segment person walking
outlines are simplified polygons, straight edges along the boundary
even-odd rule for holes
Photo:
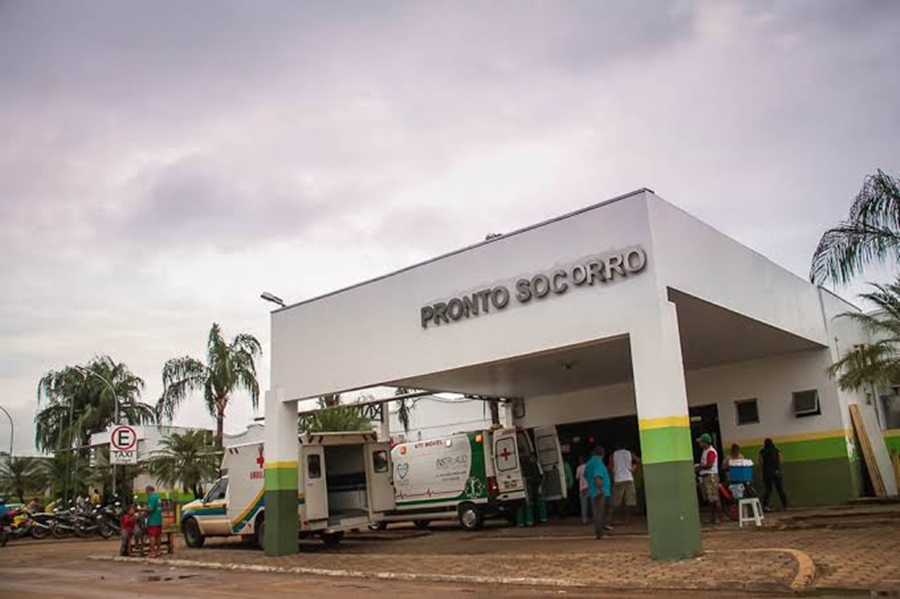
[[[712,445],[712,439],[709,434],[705,433],[699,436],[696,441],[702,450],[700,462],[695,468],[698,475],[701,492],[710,509],[710,524],[718,524],[720,520],[719,477],[719,460],[717,451]]]
[[[587,480],[593,513],[594,532],[597,539],[601,539],[605,529],[605,510],[606,500],[611,494],[611,484],[610,477],[604,462],[605,450],[601,445],[594,448],[594,455],[586,462],[584,476]]]
[[[787,509],[788,503],[786,494],[783,487],[783,478],[781,468],[781,453],[770,438],[766,438],[762,449],[760,455],[764,485],[763,508],[769,510],[769,500],[773,486],[777,492],[782,505],[782,509]]]
[[[621,442],[612,456],[613,476],[612,496],[609,511],[607,516],[609,524],[613,525],[615,510],[621,506],[625,507],[623,521],[628,522],[632,511],[636,509],[637,503],[634,474],[641,460]]]
[[[584,455],[579,456],[579,464],[576,470],[575,476],[577,481],[581,516],[583,524],[588,524],[589,520],[591,498],[590,498],[588,482],[584,475],[585,474],[586,460]]]

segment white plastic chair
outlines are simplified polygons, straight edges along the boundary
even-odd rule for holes
[[[744,498],[739,501],[739,527],[743,527],[745,520],[749,522],[751,521],[755,522],[756,526],[762,526],[762,521],[764,517],[760,500],[756,497]]]

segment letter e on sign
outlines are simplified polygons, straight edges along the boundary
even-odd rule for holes
[[[116,425],[111,432],[110,442],[112,449],[120,451],[130,451],[135,449],[137,444],[138,438],[136,430],[132,427],[128,425]]]
[[[128,425],[115,425],[110,433],[110,464],[137,464],[137,451],[138,435],[136,429]]]

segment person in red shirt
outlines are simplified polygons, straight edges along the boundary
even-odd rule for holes
[[[133,536],[136,520],[135,508],[133,504],[128,506],[126,513],[123,514],[121,518],[121,542],[119,556],[130,556],[130,550],[131,540]]]
[[[694,467],[698,475],[701,492],[710,509],[711,524],[718,524],[720,520],[719,479],[719,461],[717,452],[712,443],[712,438],[709,434],[705,433],[699,436],[696,440],[702,451],[700,463]]]

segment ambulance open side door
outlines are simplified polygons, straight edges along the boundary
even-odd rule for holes
[[[329,514],[324,447],[320,445],[314,446],[303,445],[301,449],[301,462],[300,466],[303,470],[304,492],[305,496],[306,520],[310,522],[327,519]]]
[[[524,498],[525,489],[515,429],[502,429],[493,431],[492,440],[492,456],[500,500],[510,500]]]
[[[568,494],[566,483],[563,458],[557,432],[555,426],[547,426],[543,427],[535,427],[533,431],[538,459],[543,475],[543,494],[545,500],[556,500],[566,498]]]
[[[395,509],[395,495],[392,471],[390,443],[386,442],[365,443],[367,487],[370,514],[387,512]]]

